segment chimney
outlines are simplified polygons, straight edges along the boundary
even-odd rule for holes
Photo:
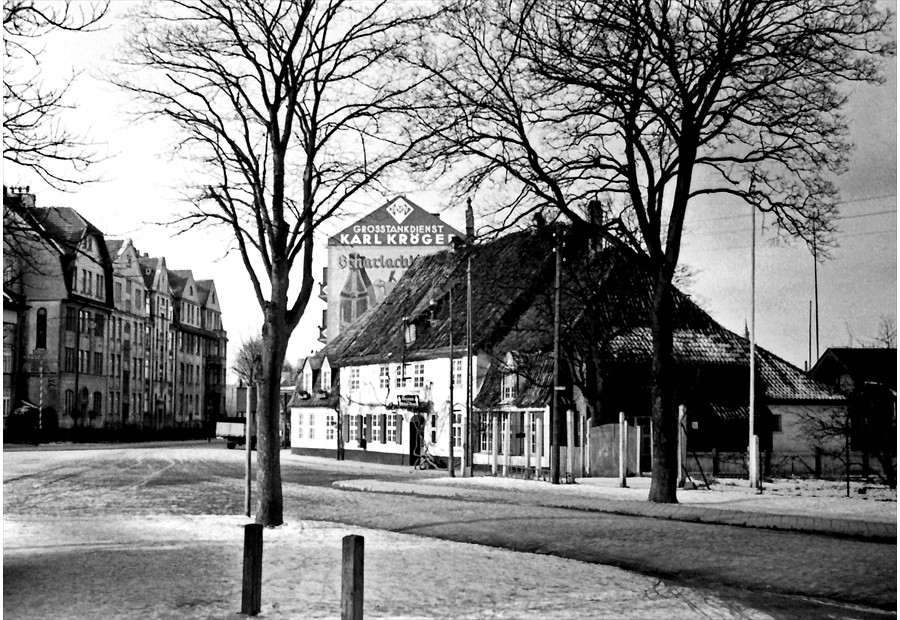
[[[475,238],[474,221],[473,208],[472,210],[471,198],[467,198],[466,219],[466,243],[469,244],[473,243]]]

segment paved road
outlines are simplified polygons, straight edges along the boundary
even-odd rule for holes
[[[507,548],[617,566],[661,578],[668,583],[711,589],[718,595],[783,618],[851,618],[896,616],[896,544],[843,540],[821,536],[603,514],[527,505],[341,491],[331,487],[332,481],[362,477],[399,479],[430,474],[402,468],[370,468],[357,464],[297,459],[282,453],[286,520],[315,519]],[[97,451],[29,451],[4,453],[4,510],[6,515],[203,514],[240,514],[243,509],[243,453],[225,450],[221,444],[200,443],[176,448],[120,447]]]

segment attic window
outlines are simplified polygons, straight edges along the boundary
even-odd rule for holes
[[[511,402],[518,396],[518,375],[512,372],[506,374],[502,377],[501,390],[501,402]]]
[[[189,286],[189,295],[193,295],[193,290],[192,286]]]
[[[415,342],[417,335],[417,327],[415,323],[411,322],[407,322],[407,319],[404,319],[404,335],[405,343],[408,344]]]

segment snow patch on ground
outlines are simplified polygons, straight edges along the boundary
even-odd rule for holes
[[[547,556],[521,553],[481,546],[303,520],[264,531],[262,618],[319,618],[340,616],[341,540],[349,533],[365,536],[365,616],[375,618],[697,618],[766,618],[770,616],[693,588],[669,587],[658,580],[615,568]],[[222,516],[149,516],[103,518],[4,518],[4,618],[32,619],[65,618],[239,618],[244,517]]]
[[[719,509],[787,515],[799,515],[893,523],[897,523],[897,503],[896,490],[881,486],[851,482],[850,497],[846,497],[846,484],[838,481],[787,479],[764,483],[763,493],[758,495],[746,480],[723,479],[712,483],[709,489],[677,490],[678,503],[689,505],[705,505]],[[598,500],[621,500],[646,501],[649,493],[650,477],[627,477],[627,488],[619,487],[619,478],[577,478],[574,484],[553,485],[546,482],[499,476],[479,476],[467,478],[445,476],[415,481],[417,484],[453,487],[502,490],[508,492],[534,492],[537,484],[542,495],[576,498],[583,501]],[[866,489],[865,495],[858,492],[863,485]]]

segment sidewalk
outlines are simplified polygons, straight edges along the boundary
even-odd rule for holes
[[[445,476],[404,482],[363,479],[335,482],[334,487],[349,490],[448,497],[476,501],[522,504],[694,522],[803,532],[881,542],[897,542],[897,513],[896,494],[863,499],[856,489],[851,489],[851,498],[835,496],[836,488],[810,489],[816,485],[821,487],[838,484],[819,481],[781,481],[770,485],[758,496],[744,480],[713,485],[711,489],[681,490],[677,492],[678,504],[658,504],[647,501],[650,478],[628,478],[626,488],[621,488],[617,478],[577,478],[575,484],[552,485],[547,482],[488,476],[468,478],[452,478]]]

